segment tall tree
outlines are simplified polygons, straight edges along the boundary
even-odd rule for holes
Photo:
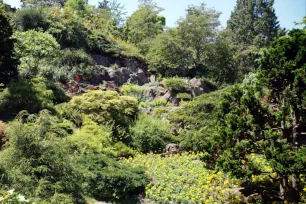
[[[12,33],[13,35],[13,30],[5,13],[3,9],[3,5],[4,4],[0,3],[0,83],[2,83],[6,84],[12,79],[16,77],[17,77],[17,65],[16,61],[13,56],[14,42],[15,41],[11,39]]]
[[[293,30],[288,35],[273,41],[270,48],[264,51],[263,56],[260,61],[260,72],[262,80],[271,91],[270,97],[272,103],[276,103],[277,110],[275,114],[276,121],[274,124],[274,129],[267,134],[270,142],[266,143],[266,155],[269,160],[272,167],[280,176],[280,194],[282,198],[287,200],[298,201],[300,188],[299,183],[300,174],[303,172],[306,166],[306,150],[303,146],[301,131],[306,128],[306,113],[305,109],[306,99],[306,60],[304,56],[306,55],[306,30]],[[291,176],[290,180],[292,185],[290,187],[289,177]]]
[[[114,19],[116,26],[122,26],[124,19],[125,14],[126,16],[125,7],[125,6],[116,0],[106,1],[108,0],[104,0],[100,2],[98,8],[104,9],[110,12],[113,19]]]
[[[277,36],[279,28],[279,24],[273,7],[274,3],[274,0],[238,0],[235,8],[231,15],[231,16],[227,23],[228,27],[233,33],[233,38],[235,43],[245,45],[255,45],[258,47],[262,47],[267,45]]]
[[[199,73],[204,73],[207,71],[208,65],[207,63],[209,58],[210,53],[212,49],[212,45],[215,41],[217,36],[217,29],[220,24],[219,17],[220,13],[212,9],[207,8],[205,3],[203,3],[198,6],[191,6],[186,10],[187,14],[185,19],[181,19],[178,23],[178,34],[181,39],[184,39],[183,43],[185,47],[191,51],[191,55],[189,61],[190,68],[194,74]]]
[[[127,41],[136,44],[142,51],[145,55],[147,53],[149,46],[149,42],[159,34],[162,33],[166,23],[164,17],[158,14],[163,10],[155,5],[156,4],[146,2],[139,2],[141,3],[138,10],[137,10],[128,18],[124,27],[125,37]]]
[[[218,18],[220,14],[214,10],[207,8],[205,4],[202,4],[198,6],[190,6],[186,11],[187,13],[185,18],[181,18],[178,22],[178,27],[170,30],[158,36],[152,43],[147,56],[149,62],[150,68],[160,71],[166,75],[177,75],[184,76],[188,75],[190,76],[207,74],[209,71],[211,59],[213,55],[214,44],[216,41],[218,33],[218,27],[220,24]]]
[[[22,3],[22,7],[25,7],[30,4],[36,6],[50,6],[57,5],[63,7],[64,7],[65,4],[67,0],[21,0],[20,2]]]

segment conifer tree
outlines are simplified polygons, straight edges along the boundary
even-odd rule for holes
[[[16,60],[14,60],[13,55],[14,42],[15,41],[10,38],[13,34],[13,30],[9,22],[8,18],[7,18],[3,9],[3,3],[0,2],[0,83],[2,83],[7,84],[9,81],[17,76],[17,71]]]
[[[235,8],[231,15],[231,16],[227,23],[228,27],[233,33],[233,39],[236,44],[249,45],[255,45],[260,48],[269,44],[274,37],[277,37],[279,26],[273,5],[274,5],[274,0],[238,0]]]

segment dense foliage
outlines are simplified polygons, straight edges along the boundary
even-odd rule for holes
[[[165,146],[173,140],[171,137],[171,130],[168,123],[159,120],[153,117],[146,114],[141,114],[133,127],[131,127],[131,130],[133,145],[136,149],[142,152],[154,151],[155,152],[163,152]]]
[[[167,29],[165,17],[161,15],[163,10],[152,0],[140,0],[135,12],[128,17],[120,0],[100,1],[97,6],[90,5],[87,0],[22,0],[22,8],[14,9],[0,0],[0,203],[98,203],[102,202],[125,203],[306,203],[306,197],[306,142],[304,138],[306,130],[306,29],[286,31],[280,27],[275,13],[273,0],[238,0],[225,29],[220,26],[220,12],[210,8],[204,3],[189,6],[184,16],[178,19],[176,26]],[[169,149],[179,147],[180,154],[170,154]],[[119,88],[117,81],[126,83]]]
[[[14,40],[11,39],[12,33],[13,35],[13,30],[9,22],[9,20],[7,16],[4,11],[3,5],[4,4],[0,2],[0,52],[0,83],[4,83],[6,84],[12,79],[16,78],[17,74],[16,60],[14,59],[13,52],[13,48]]]

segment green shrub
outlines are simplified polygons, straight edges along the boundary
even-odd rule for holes
[[[60,89],[56,86],[50,82],[43,78],[35,78],[32,80],[15,80],[11,81],[8,85],[0,94],[0,112],[8,112],[17,113],[22,110],[26,110],[31,113],[35,113],[42,109],[46,109],[53,110],[55,104],[61,103],[67,101],[68,97],[65,95],[64,91]]]
[[[118,158],[121,157],[126,157],[126,158],[131,156],[135,156],[135,151],[130,148],[123,143],[122,142],[119,142],[115,143],[114,147],[115,151],[115,155],[114,156]]]
[[[82,128],[78,130],[72,135],[71,135],[68,140],[71,148],[74,152],[78,152],[80,154],[101,153],[108,154],[112,150],[111,145],[111,136],[112,134],[111,130],[107,127],[103,127],[94,122],[89,119],[85,119]]]
[[[33,30],[29,30],[25,32],[15,32],[12,37],[16,40],[14,47],[15,53],[20,59],[20,64],[18,67],[20,75],[27,78],[32,78],[43,72],[45,72],[44,67],[48,65],[52,59],[54,59],[58,54],[60,46],[55,39],[51,34]]]
[[[121,92],[125,95],[134,97],[140,101],[138,102],[145,101],[146,97],[145,99],[145,88],[141,86],[134,84],[126,84],[121,87]]]
[[[149,108],[164,107],[169,106],[169,104],[167,100],[161,99],[155,99],[155,100],[147,102],[142,102],[138,105],[141,107],[147,108],[151,107]]]
[[[56,106],[55,107],[58,114],[64,118],[72,122],[77,127],[81,127],[81,126],[83,122],[83,118],[82,113],[78,110],[73,108],[68,104],[70,103],[63,103]]]
[[[74,203],[78,203],[82,201],[82,185],[83,177],[76,165],[74,159],[68,154],[66,140],[58,136],[55,132],[51,131],[51,127],[55,120],[46,111],[42,111],[39,116],[22,114],[18,116],[16,120],[11,123],[7,132],[8,136],[8,142],[4,150],[0,152],[0,166],[3,166],[8,175],[8,181],[5,188],[11,188],[25,195],[31,200],[39,199],[47,201],[51,200],[55,193],[70,195],[73,199]]]
[[[41,28],[41,29],[45,30],[48,28],[48,24],[42,13],[40,12],[36,9],[19,9],[21,10],[17,10],[16,15],[14,20],[17,28],[22,31],[28,31],[28,30]]]
[[[104,199],[114,200],[122,198],[127,198],[131,196],[131,194],[144,192],[146,184],[148,183],[148,180],[144,174],[144,169],[139,167],[134,167],[132,168],[126,165],[121,164],[112,159],[106,157],[106,156],[98,154],[93,154],[89,155],[85,155],[80,158],[81,168],[85,171],[89,171],[86,173],[87,187],[88,194],[98,200],[106,200]]]
[[[201,80],[201,82],[207,86],[208,88],[208,89],[212,90],[216,90],[218,86],[217,85],[214,81],[211,80],[204,77],[202,77]]]
[[[82,114],[86,115],[91,119],[99,124],[103,124],[112,125],[113,129],[113,141],[126,141],[129,139],[127,134],[128,128],[133,121],[136,116],[138,112],[138,102],[135,98],[128,96],[120,96],[117,92],[113,91],[103,91],[98,90],[94,91],[91,91],[80,96],[76,96],[69,102],[69,106],[73,109],[80,111]]]
[[[138,150],[142,152],[156,151],[160,152],[164,149],[167,143],[171,142],[172,138],[171,137],[171,129],[168,123],[162,121],[144,113],[140,114],[134,126],[131,127],[132,141],[133,146]]]
[[[183,100],[191,100],[192,98],[192,96],[190,94],[186,93],[178,93],[176,97]]]
[[[0,43],[1,47],[0,52],[0,83],[8,84],[8,82],[12,79],[17,78],[18,73],[17,70],[17,59],[15,59],[13,51],[14,49],[14,41],[11,37],[13,33],[13,29],[10,23],[5,11],[4,4],[0,2]]]
[[[94,70],[95,66],[95,64],[92,58],[82,50],[64,49],[66,50],[61,50],[58,57],[54,59],[53,64],[54,65],[49,68],[48,73],[52,73],[54,78],[61,81],[72,80],[77,75],[90,75],[93,70]]]
[[[166,78],[164,81],[164,83],[165,87],[175,92],[181,91],[185,86],[185,81],[182,79],[178,77],[173,77],[171,78]]]

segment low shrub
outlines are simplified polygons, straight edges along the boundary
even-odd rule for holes
[[[198,161],[203,154],[187,153],[186,152],[179,155],[172,155],[168,157],[161,158],[160,155],[148,154],[147,155],[139,154],[132,158],[124,160],[124,163],[133,166],[144,166],[146,170],[146,173],[152,181],[146,187],[146,198],[150,199],[154,203],[241,203],[241,197],[237,195],[233,195],[231,189],[239,187],[240,180],[232,178],[228,175],[221,172],[210,171],[205,168],[205,163]]]
[[[52,73],[55,80],[64,81],[69,80],[73,80],[76,75],[91,75],[91,73],[95,68],[95,64],[92,58],[82,50],[66,49],[60,51],[59,55],[53,62],[54,65],[49,68],[48,73]]]
[[[133,122],[138,112],[138,102],[135,98],[128,96],[120,96],[117,92],[113,91],[106,91],[96,90],[94,91],[90,91],[80,96],[73,97],[69,104],[70,107],[89,117],[92,120],[99,124],[112,126],[113,135],[112,140],[113,142],[122,141],[129,142],[129,135],[128,133],[129,127]]]
[[[145,102],[140,102],[139,106],[142,107],[147,108],[151,108],[164,107],[169,106],[169,104],[167,100],[161,99],[154,99],[156,100]]]
[[[192,97],[190,94],[186,93],[178,93],[176,97],[184,101],[186,100],[189,101],[193,98]]]
[[[80,163],[83,171],[87,171],[86,175],[87,187],[88,194],[98,200],[115,200],[123,198],[127,198],[131,196],[131,194],[140,193],[144,192],[146,186],[148,182],[147,178],[144,174],[144,169],[138,166],[132,167],[120,163],[103,155],[99,154],[93,154],[89,155],[83,155],[80,159]]]
[[[121,92],[125,95],[134,97],[140,102],[144,102],[146,99],[145,92],[145,88],[141,86],[134,84],[126,84],[121,87]]]
[[[143,113],[141,114],[140,114],[134,126],[131,127],[132,143],[135,148],[140,151],[143,152],[155,151],[162,152],[166,145],[166,144],[171,142],[172,141],[172,137],[170,125],[164,121],[162,121],[144,113]]]
[[[182,79],[178,77],[174,77],[170,78],[166,78],[164,81],[164,84],[166,88],[171,90],[175,92],[181,91],[185,86],[185,81]]]
[[[47,111],[43,111],[38,115],[28,115],[24,113],[20,114],[17,119],[10,123],[7,133],[8,137],[8,142],[3,151],[0,152],[0,166],[2,166],[7,174],[7,183],[1,188],[8,188],[13,189],[27,196],[30,202],[39,199],[43,202],[50,203],[56,193],[70,195],[75,203],[80,203],[84,201],[83,196],[83,191],[82,187],[83,177],[78,166],[75,164],[76,160],[69,155],[66,140],[58,136],[55,132],[51,131],[52,124],[55,122],[51,115]]]
[[[54,110],[54,105],[65,102],[68,98],[63,90],[56,86],[51,82],[43,78],[35,78],[31,80],[15,80],[11,81],[8,85],[0,94],[0,112],[5,112],[18,113],[19,111],[26,110],[32,113],[36,113],[41,110],[44,109]]]
[[[82,127],[78,130],[72,135],[68,138],[70,148],[75,152],[79,154],[103,153],[106,154],[110,152],[111,150],[111,136],[112,134],[111,129],[105,126],[100,126],[95,122],[94,122],[89,119],[85,119]]]

